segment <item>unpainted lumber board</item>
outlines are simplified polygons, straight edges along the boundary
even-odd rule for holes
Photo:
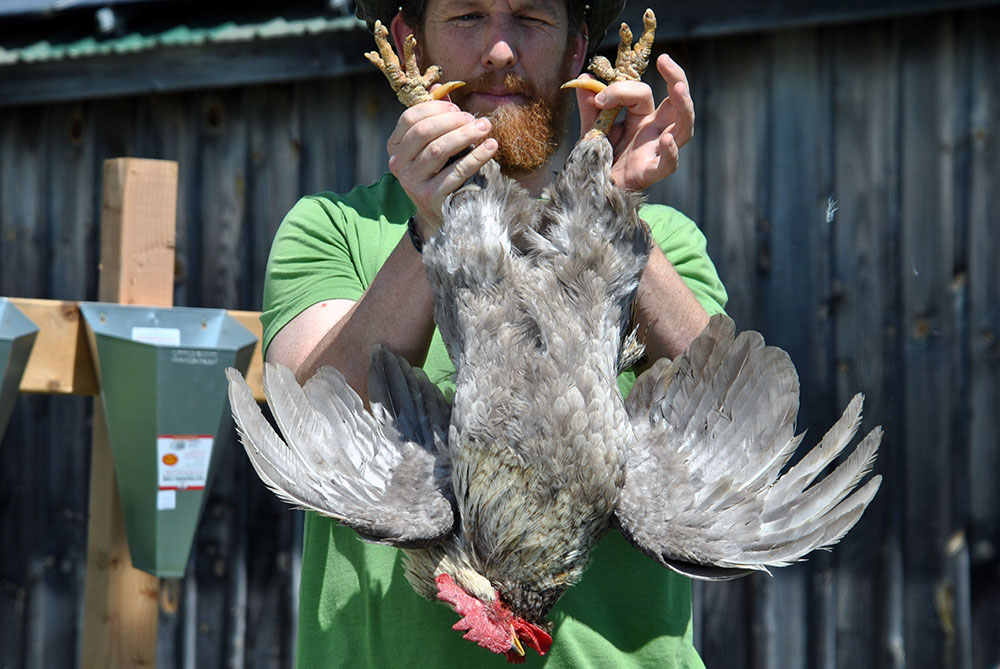
[[[155,665],[159,608],[159,578],[132,567],[115,473],[111,444],[101,398],[95,399],[95,407],[91,466],[90,513],[84,611],[83,666],[120,667],[139,665]],[[173,301],[174,236],[177,181],[176,162],[121,158],[105,161],[102,206],[100,301],[170,307]]]
[[[101,272],[98,292],[100,301],[116,301],[122,304],[168,306],[173,303],[173,289],[176,211],[177,163],[170,161],[131,158],[105,161],[104,170],[105,195],[102,206],[102,249],[115,249],[120,251],[101,258]],[[159,221],[170,221],[170,226],[155,225]]]
[[[20,392],[54,394],[96,395],[98,387],[93,363],[87,340],[86,329],[76,302],[11,297],[11,301],[40,328],[21,381]]]

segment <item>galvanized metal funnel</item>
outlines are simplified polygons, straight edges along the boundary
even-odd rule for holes
[[[13,408],[19,390],[20,382],[33,346],[39,328],[6,298],[0,298],[0,440],[1,442]]]
[[[245,374],[257,338],[223,310],[178,307],[162,308],[99,303],[81,303],[80,309],[87,324],[91,350],[95,359],[112,447],[116,474],[133,566],[161,577],[176,578],[183,577],[193,538],[221,452],[218,436],[232,431],[224,369],[232,365]]]

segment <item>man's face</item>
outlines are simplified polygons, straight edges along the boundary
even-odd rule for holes
[[[554,152],[563,133],[572,95],[559,89],[562,83],[574,77],[580,68],[585,43],[580,36],[568,36],[568,18],[565,0],[544,0],[540,2],[521,0],[432,0],[428,3],[422,35],[418,35],[422,68],[434,63],[442,67],[445,80],[463,80],[467,85],[451,93],[451,99],[466,111],[491,118],[494,128],[492,134],[500,144],[498,160],[509,174],[530,173],[544,166]]]

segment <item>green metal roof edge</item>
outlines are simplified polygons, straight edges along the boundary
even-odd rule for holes
[[[230,21],[207,27],[172,26],[159,32],[145,33],[137,31],[106,39],[98,39],[92,36],[65,42],[53,42],[42,40],[20,47],[6,48],[0,44],[0,66],[37,63],[105,56],[125,55],[142,51],[171,48],[299,37],[364,29],[366,24],[352,16],[330,18],[320,16],[300,19],[273,18],[265,21],[241,23]]]

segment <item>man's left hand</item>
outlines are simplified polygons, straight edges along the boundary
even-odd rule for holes
[[[656,106],[650,85],[636,81],[615,82],[597,95],[584,89],[577,89],[582,129],[589,129],[601,110],[614,107],[625,107],[625,118],[615,123],[608,136],[614,150],[613,179],[620,186],[633,191],[643,190],[675,172],[678,166],[679,149],[693,137],[695,115],[686,75],[683,69],[666,54],[661,54],[656,61],[657,69],[667,85],[668,97]]]

